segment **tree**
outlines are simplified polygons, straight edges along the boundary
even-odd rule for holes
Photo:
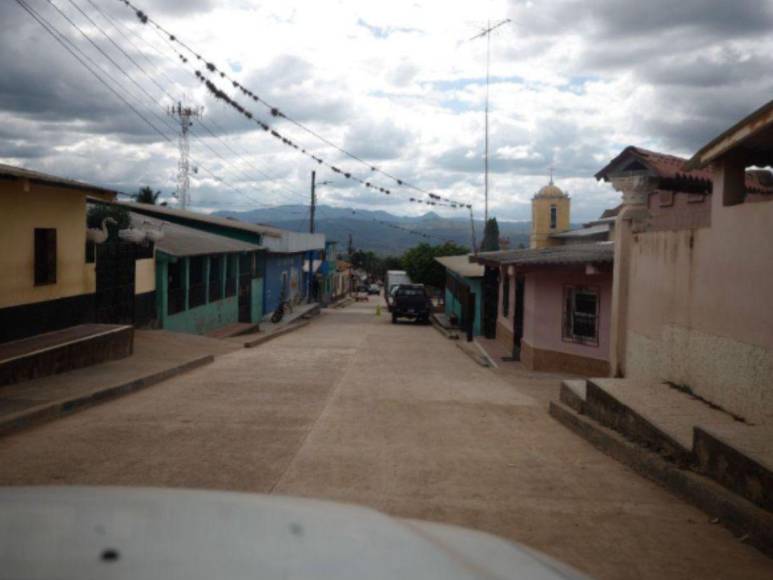
[[[405,269],[412,281],[436,288],[441,288],[445,286],[445,268],[435,260],[436,257],[469,254],[469,249],[451,242],[447,242],[440,245],[433,246],[427,243],[422,243],[406,251],[402,258],[402,262]]]
[[[158,191],[154,192],[149,186],[145,186],[140,188],[135,198],[138,203],[142,203],[155,205],[162,192]]]
[[[484,235],[480,250],[484,252],[489,251],[496,251],[500,250],[499,239],[499,230],[496,218],[491,217],[486,223],[484,231]]]

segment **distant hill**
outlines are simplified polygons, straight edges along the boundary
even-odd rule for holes
[[[471,243],[470,221],[467,217],[444,218],[433,212],[418,216],[399,216],[383,211],[375,211],[327,206],[318,206],[315,221],[317,232],[324,233],[328,239],[337,240],[340,244],[339,248],[344,249],[351,232],[354,247],[366,251],[372,251],[380,255],[398,255],[421,242],[426,242],[434,244],[449,241],[470,247]],[[235,218],[252,223],[268,224],[284,229],[307,232],[309,228],[309,207],[300,205],[287,205],[241,212],[231,211],[219,211],[216,215]],[[501,238],[509,238],[511,248],[517,248],[519,244],[528,245],[531,222],[504,222],[499,222]],[[474,222],[477,242],[482,240],[483,224],[482,220]],[[428,238],[389,226],[396,226],[432,236]]]

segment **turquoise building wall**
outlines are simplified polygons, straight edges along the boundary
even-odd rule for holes
[[[209,302],[209,288],[207,287],[206,303],[194,308],[189,308],[188,292],[189,288],[189,258],[184,257],[178,258],[157,252],[156,277],[156,301],[157,319],[161,328],[172,331],[199,334],[205,334],[222,327],[239,321],[238,293],[238,283],[236,295]],[[168,284],[168,265],[179,260],[183,263],[183,286],[186,291],[186,307],[183,311],[169,315]],[[257,324],[263,317],[263,278],[252,278],[251,283],[251,293],[250,314],[251,322]],[[221,260],[220,285],[221,296],[225,296],[225,280],[226,260]],[[239,264],[238,254],[225,254],[235,261],[235,273],[238,282]],[[205,279],[209,279],[210,256],[206,256],[205,267]]]
[[[466,278],[447,270],[448,274],[455,278],[459,283],[467,285],[471,292],[475,294],[475,318],[473,328],[473,334],[480,337],[482,326],[482,278]],[[454,313],[460,321],[462,317],[462,307],[460,303],[450,291],[446,288],[445,293],[445,313],[448,318]]]

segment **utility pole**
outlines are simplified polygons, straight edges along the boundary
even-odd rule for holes
[[[190,149],[188,135],[190,128],[193,124],[193,119],[201,118],[204,110],[200,107],[185,107],[179,102],[168,109],[167,114],[179,122],[181,131],[179,138],[179,152],[180,156],[178,162],[177,187],[175,196],[178,200],[182,209],[186,209],[190,201],[190,197],[189,193],[190,183],[189,175],[190,169],[190,162],[189,157]]]
[[[310,233],[315,233],[315,214],[316,204],[315,181],[315,171],[311,171],[311,193],[310,216]]]
[[[486,83],[485,106],[485,134],[484,157],[484,196],[485,200],[484,223],[488,223],[488,200],[489,178],[489,103],[490,81],[490,43],[491,33],[496,29],[512,21],[509,19],[505,19],[492,26],[489,20],[488,26],[477,35],[469,39],[472,40],[485,36],[487,44],[486,51]]]

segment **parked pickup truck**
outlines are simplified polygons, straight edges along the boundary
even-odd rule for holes
[[[394,289],[391,309],[392,319],[392,323],[396,323],[399,317],[415,319],[414,320],[425,323],[429,322],[430,313],[432,312],[432,305],[431,300],[425,288],[422,284],[402,284]]]

